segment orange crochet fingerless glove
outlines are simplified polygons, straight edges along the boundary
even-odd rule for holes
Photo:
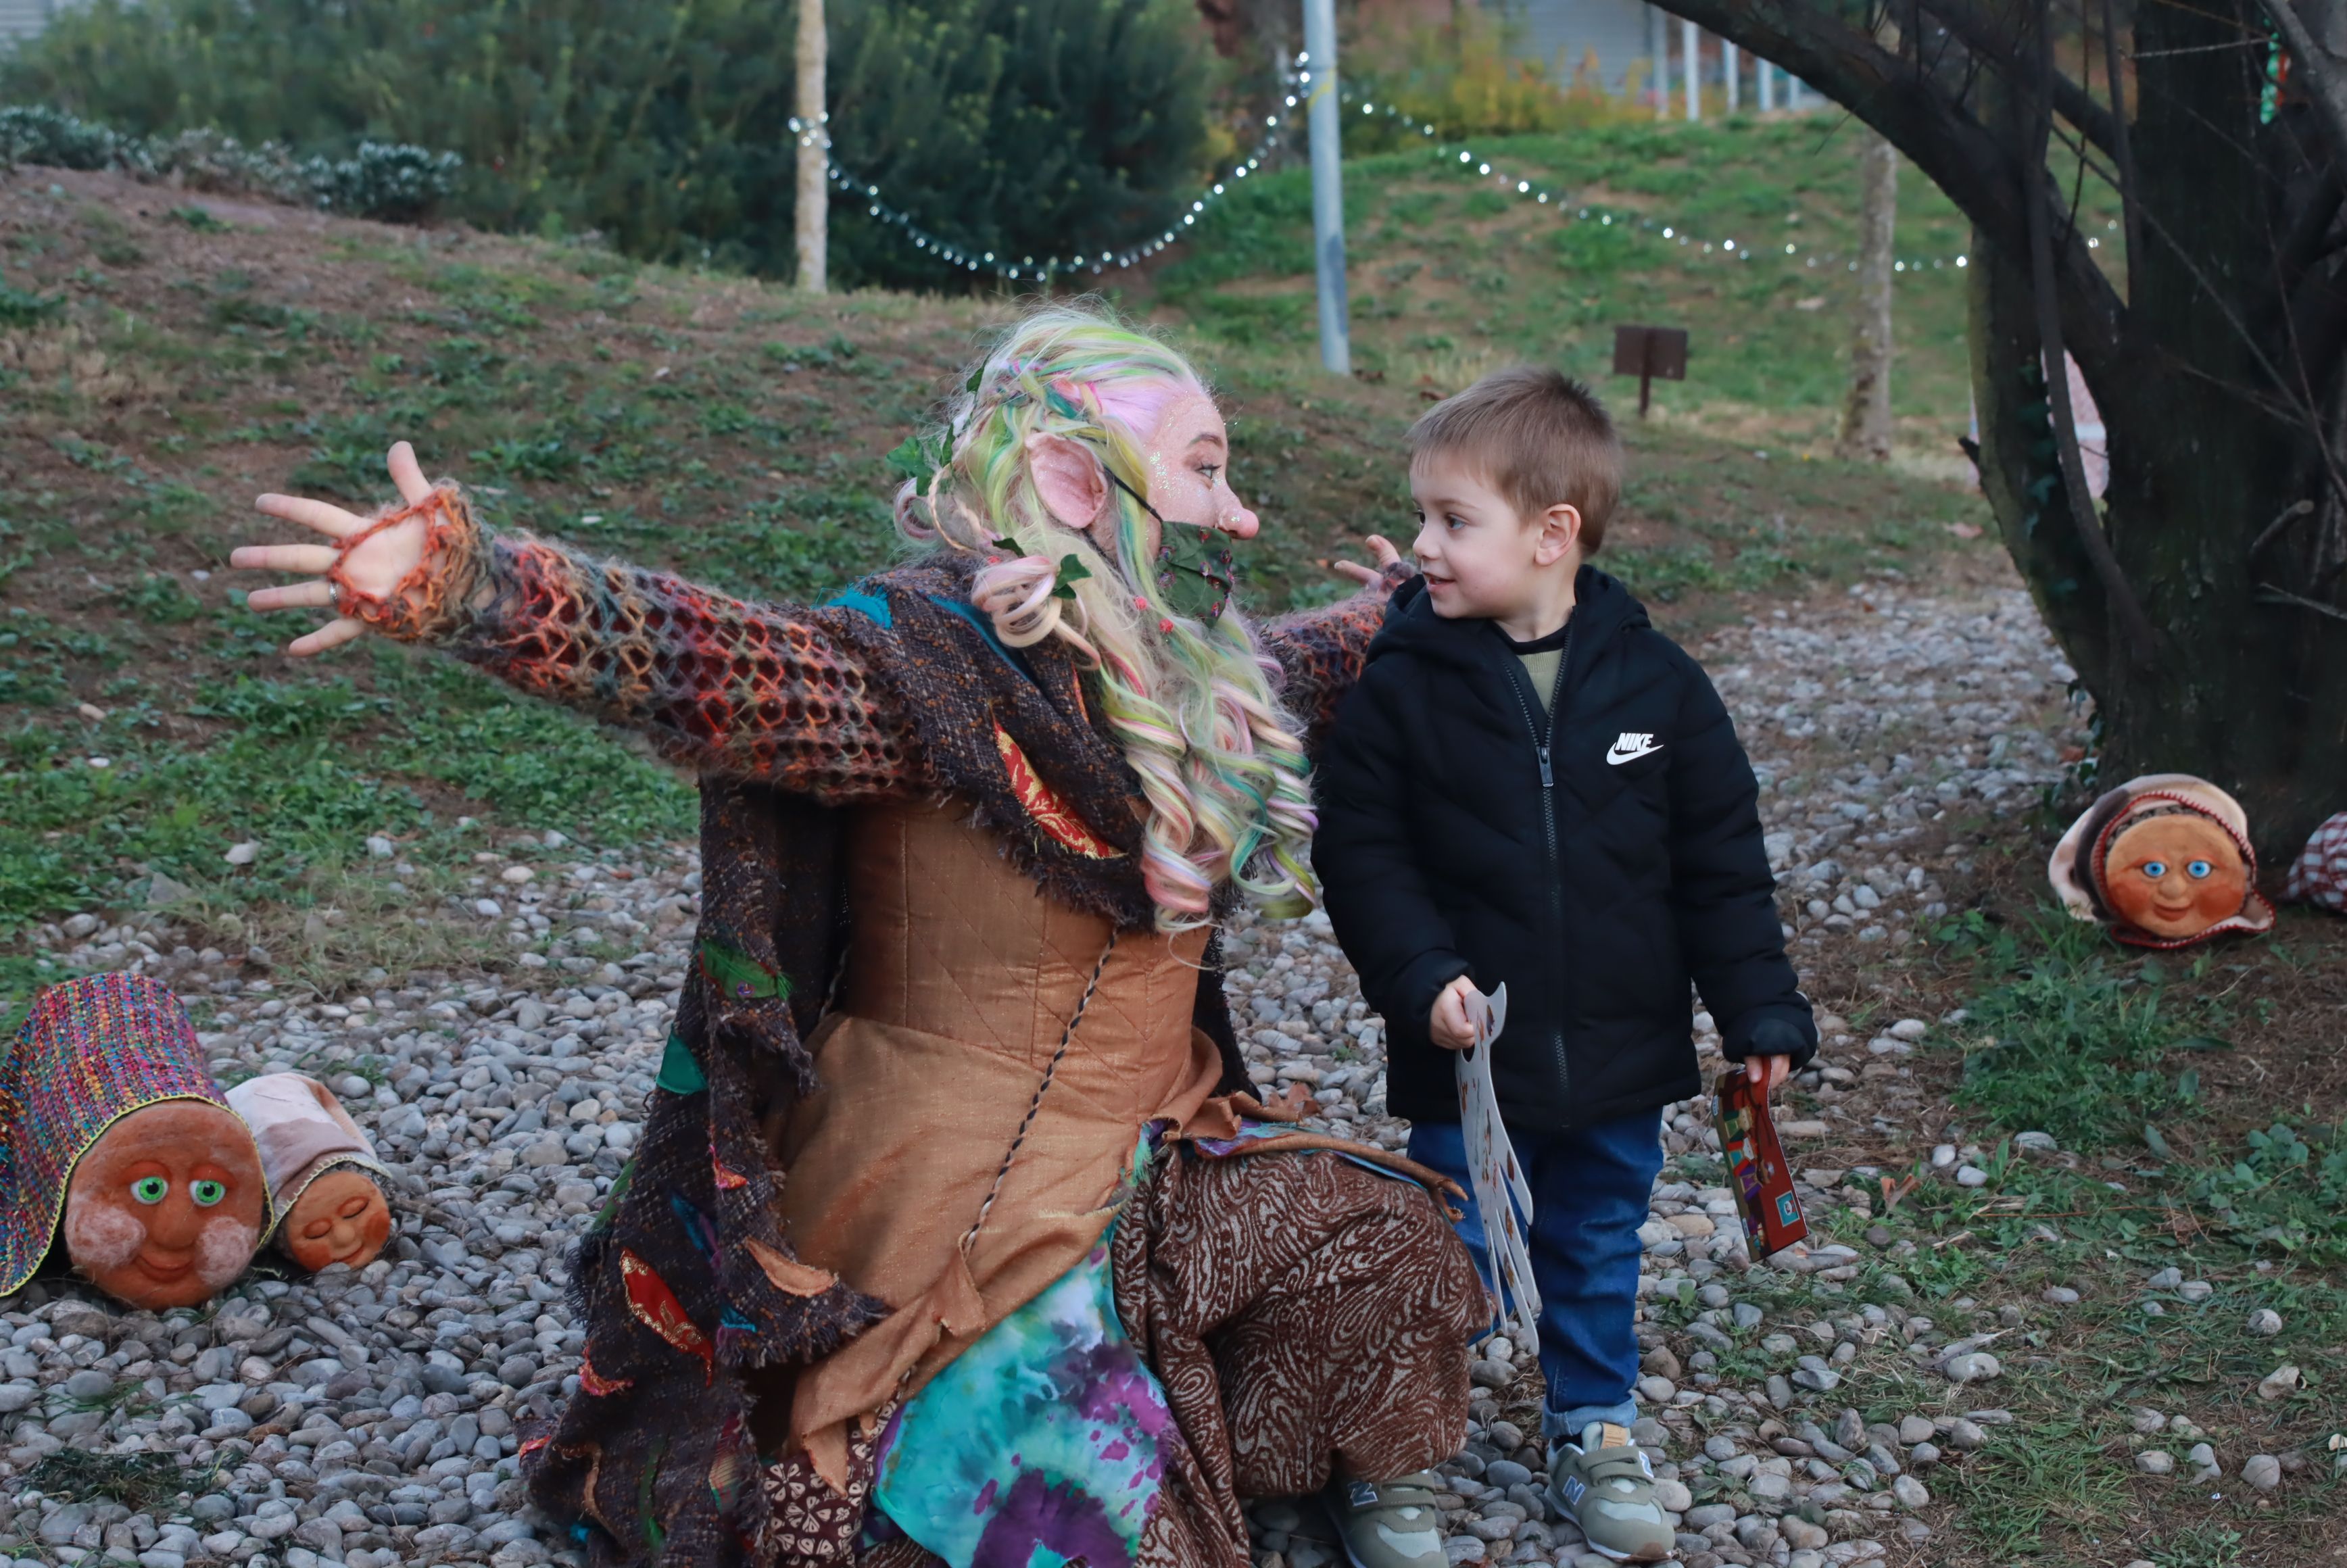
[[[457,622],[478,573],[482,533],[459,487],[444,480],[421,500],[383,513],[343,542],[327,578],[333,588],[337,612],[359,620],[376,632],[400,641],[429,641],[442,637]],[[364,593],[349,582],[344,569],[354,551],[379,532],[419,517],[426,522],[426,535],[416,565],[387,593],[379,596]]]

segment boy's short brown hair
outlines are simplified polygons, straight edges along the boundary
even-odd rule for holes
[[[1621,493],[1624,459],[1618,436],[1602,404],[1586,384],[1553,369],[1520,365],[1486,375],[1462,392],[1431,407],[1408,431],[1413,463],[1430,453],[1455,454],[1466,461],[1523,516],[1532,516],[1562,502],[1575,507],[1582,518],[1581,543],[1584,555],[1596,552]]]

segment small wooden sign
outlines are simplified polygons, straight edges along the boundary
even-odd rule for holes
[[[1640,378],[1639,415],[1644,418],[1649,411],[1652,379],[1685,380],[1689,338],[1686,329],[1644,325],[1627,325],[1616,327],[1613,368],[1615,374],[1635,374]]]

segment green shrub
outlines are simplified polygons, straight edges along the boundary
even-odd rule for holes
[[[168,136],[128,136],[53,108],[16,106],[0,108],[0,169],[21,163],[83,169],[112,169],[149,179],[168,179],[194,190],[255,194],[390,221],[414,221],[425,216],[452,191],[463,160],[454,153],[435,153],[412,146],[362,142],[351,156],[335,159],[319,154],[302,159],[273,140],[251,148],[213,128],[193,128]],[[199,208],[190,222],[209,219]]]
[[[1100,254],[1147,238],[1176,219],[1200,175],[1205,150],[1204,67],[1196,46],[1196,12],[1178,0],[841,0],[833,15],[833,134],[837,161],[929,231],[980,256],[989,251],[1004,261]],[[900,232],[882,227],[853,192],[834,199],[833,266],[848,277],[930,285],[958,276],[953,268],[911,250]]]
[[[741,0],[550,0],[527,7],[487,7],[446,0],[380,0],[363,6],[302,0],[97,0],[67,12],[0,66],[0,99],[52,104],[65,114],[21,110],[0,141],[40,142],[36,156],[88,168],[173,158],[200,184],[210,169],[266,166],[302,200],[398,218],[448,193],[454,210],[486,227],[600,233],[630,256],[787,274],[793,264],[794,22],[789,11]],[[968,249],[1010,255],[1094,252],[1128,244],[1168,222],[1202,169],[1204,67],[1194,44],[1195,16],[1181,0],[835,0],[830,9],[832,133],[837,162],[930,231]],[[873,218],[862,192],[835,192],[833,270],[841,282],[965,287],[971,281]],[[443,148],[457,163],[389,143]],[[283,147],[319,150],[298,161]]]

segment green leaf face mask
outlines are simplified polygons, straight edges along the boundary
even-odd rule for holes
[[[1235,580],[1235,550],[1230,547],[1234,537],[1219,529],[1194,525],[1164,523],[1161,518],[1161,546],[1155,561],[1160,589],[1175,614],[1208,622],[1220,619],[1227,605]]]
[[[1220,618],[1228,603],[1235,579],[1235,536],[1211,526],[1169,522],[1137,491],[1112,472],[1108,477],[1160,523],[1161,543],[1154,562],[1159,588],[1170,609],[1182,617],[1210,622]]]

